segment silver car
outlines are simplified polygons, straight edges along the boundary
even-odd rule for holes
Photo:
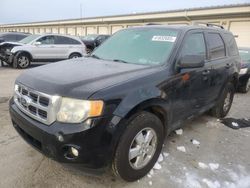
[[[26,68],[30,66],[31,62],[52,62],[61,60],[81,57],[86,54],[86,48],[84,44],[80,39],[76,37],[63,35],[53,34],[45,34],[41,35],[31,35],[25,38],[17,43],[13,43],[12,48],[7,51],[8,56],[7,63],[11,64],[15,68]]]

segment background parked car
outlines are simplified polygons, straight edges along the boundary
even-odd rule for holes
[[[0,48],[2,48],[2,52],[0,55],[1,59],[11,65],[15,68],[28,68],[31,62],[52,62],[67,59],[82,57],[86,53],[86,49],[84,43],[77,37],[63,35],[53,34],[44,34],[42,35],[31,35],[25,38],[17,43],[3,43]]]
[[[241,69],[240,73],[239,82],[239,91],[244,92],[242,93],[247,93],[250,89],[250,47],[248,48],[239,47],[239,53],[241,57],[242,61]]]
[[[88,53],[92,52],[92,51],[107,39],[111,36],[109,35],[102,35],[90,34],[92,35],[88,35],[84,37],[81,37],[81,39],[86,46],[87,50]]]
[[[14,42],[19,41],[26,37],[30,35],[30,33],[14,32],[8,32],[4,33],[0,33],[0,43],[5,42]]]

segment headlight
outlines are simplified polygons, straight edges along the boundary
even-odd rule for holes
[[[102,113],[104,104],[103,101],[97,100],[99,101],[92,101],[75,99],[67,98],[62,98],[61,105],[59,111],[57,115],[57,121],[61,122],[70,123],[78,123],[82,122],[88,118],[91,117],[96,117],[101,115]]]

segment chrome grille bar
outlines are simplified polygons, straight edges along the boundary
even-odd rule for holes
[[[49,95],[41,92],[36,91],[25,86],[19,84],[15,85],[14,101],[18,108],[24,113],[30,117],[34,119],[47,125],[51,124],[56,120],[56,116],[57,110],[61,100],[61,98],[62,97]]]

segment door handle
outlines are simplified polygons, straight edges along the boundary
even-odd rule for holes
[[[232,64],[227,63],[225,67],[228,69],[228,68],[232,67]]]
[[[210,70],[205,70],[202,72],[202,76],[203,74],[205,76],[210,74]]]

